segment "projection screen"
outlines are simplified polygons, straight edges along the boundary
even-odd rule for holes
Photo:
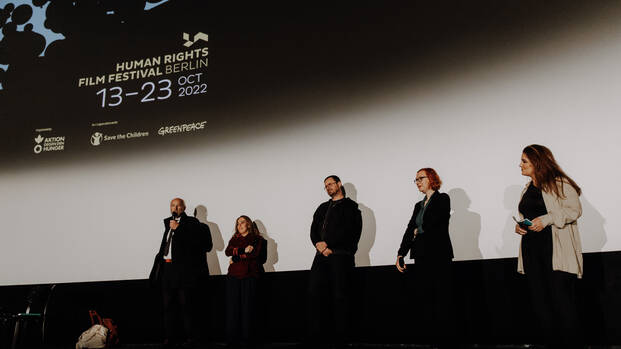
[[[621,226],[616,216],[621,189],[613,183],[619,177],[621,86],[621,9],[619,4],[586,9],[564,4],[526,5],[522,16],[510,6],[471,3],[458,9],[413,3],[397,9],[388,4],[337,6],[329,9],[258,3],[244,8],[202,1],[94,2],[92,6],[47,2],[38,8],[29,1],[13,1],[12,14],[0,35],[0,95],[3,160],[0,175],[2,242],[0,285],[138,279],[146,278],[160,243],[171,198],[183,197],[189,214],[210,225],[215,249],[207,255],[211,275],[225,274],[229,262],[223,250],[231,236],[236,218],[244,213],[254,219],[269,243],[267,271],[308,270],[315,252],[308,236],[312,215],[317,206],[328,199],[322,184],[326,175],[339,174],[349,195],[360,204],[364,226],[356,266],[393,265],[399,243],[415,203],[423,198],[412,181],[418,168],[435,167],[452,202],[450,230],[456,260],[517,257],[520,238],[513,231],[519,194],[528,179],[519,174],[520,151],[532,142],[549,146],[565,171],[582,187],[583,214],[579,221],[584,252],[621,250]],[[506,20],[502,25],[491,19],[500,16]]]

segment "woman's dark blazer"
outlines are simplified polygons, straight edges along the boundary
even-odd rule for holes
[[[451,260],[454,256],[449,234],[450,204],[450,198],[448,194],[435,191],[432,195],[423,216],[423,233],[418,235],[414,240],[414,233],[416,226],[415,220],[417,215],[423,207],[424,200],[416,203],[412,216],[405,231],[398,253],[399,256],[404,256],[409,252],[410,258],[417,259],[422,258],[426,259],[447,260]]]

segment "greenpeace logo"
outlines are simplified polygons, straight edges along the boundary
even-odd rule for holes
[[[158,133],[161,136],[180,133],[191,132],[202,130],[206,127],[206,121],[202,121],[200,122],[193,123],[174,125],[170,126],[166,126],[159,128]]]

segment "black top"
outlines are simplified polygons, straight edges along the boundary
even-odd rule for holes
[[[181,213],[179,225],[172,237],[172,252],[171,250],[172,263],[176,266],[174,270],[179,273],[182,286],[192,286],[196,284],[201,274],[208,274],[208,269],[206,256],[206,252],[210,251],[213,245],[209,227],[207,225],[200,222],[194,217],[187,216],[186,213]],[[160,267],[163,262],[164,252],[166,245],[169,228],[169,223],[172,217],[164,218],[164,232],[159,251],[156,255],[153,268],[150,274],[150,281],[154,286],[161,276]]]
[[[423,225],[424,233],[418,235],[414,239],[414,231],[416,227],[416,218],[418,214],[423,207],[424,201],[416,202],[412,216],[405,231],[400,247],[397,255],[404,256],[409,252],[411,258],[416,259],[420,258],[442,260],[451,260],[454,256],[449,234],[450,206],[450,197],[447,193],[434,192],[430,198],[423,215]]]
[[[535,187],[533,183],[531,182],[525,193],[523,195],[518,207],[520,213],[526,218],[532,221],[534,219],[548,213],[543,198],[541,189]],[[541,232],[551,232],[551,227],[547,226]]]
[[[362,222],[361,213],[356,202],[347,197],[342,199],[334,201],[330,200],[321,204],[314,213],[311,229],[310,236],[313,245],[321,241],[325,241],[328,247],[332,250],[334,254],[343,254],[352,256],[356,253],[361,235],[362,227]]]

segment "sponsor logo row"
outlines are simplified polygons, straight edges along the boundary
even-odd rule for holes
[[[118,132],[113,133],[101,131],[96,131],[90,135],[90,144],[94,147],[98,147],[111,142],[127,141],[139,138],[149,137],[153,133],[146,131],[140,131]],[[51,131],[51,129],[42,129],[37,131],[38,133],[34,139],[35,144],[33,150],[35,154],[40,154],[46,152],[55,152],[65,150],[65,145],[66,137],[57,135],[51,136],[43,136],[42,131]],[[196,122],[181,124],[161,126],[157,131],[157,136],[163,136],[186,133],[201,131],[206,128],[206,121]]]

